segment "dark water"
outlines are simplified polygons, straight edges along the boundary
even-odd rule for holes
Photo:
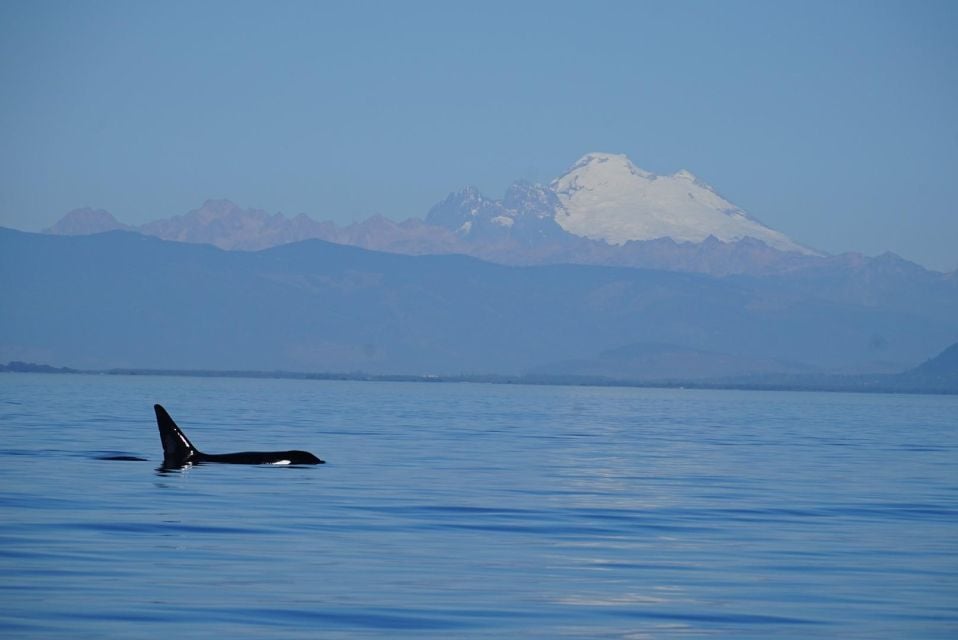
[[[3,374],[0,378],[0,636],[26,638],[274,637],[657,638],[955,638],[958,631],[958,397],[166,378]],[[163,402],[197,446],[212,453],[265,448],[311,450],[329,463],[311,468],[207,465],[165,475],[156,471],[162,458],[151,406]],[[97,460],[104,455],[142,456],[150,462]]]

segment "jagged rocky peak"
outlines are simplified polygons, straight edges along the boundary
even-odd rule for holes
[[[550,187],[519,180],[508,188],[503,199],[496,200],[485,197],[474,188],[468,188],[452,194],[430,210],[425,222],[452,231],[472,246],[480,246],[486,241],[498,251],[504,243],[532,247],[545,242],[552,244],[563,242],[572,238],[555,223],[556,210],[562,206],[555,192]]]
[[[530,226],[548,223],[548,227],[555,227],[554,220],[556,208],[561,206],[555,193],[548,187],[519,180],[509,187],[503,199],[497,200],[485,197],[473,186],[451,194],[431,209],[426,218],[427,223],[454,231],[461,236],[473,240],[488,239],[510,235],[522,228],[522,234],[528,234]]]
[[[503,214],[501,203],[483,196],[477,188],[470,186],[450,194],[441,202],[431,208],[426,217],[427,223],[463,233],[469,233],[477,221],[483,221],[490,220]]]
[[[556,211],[561,205],[555,192],[548,187],[540,184],[523,181],[516,181],[507,190],[503,202],[503,207],[513,213],[514,217],[525,216],[534,216],[538,218],[551,218],[555,216]]]

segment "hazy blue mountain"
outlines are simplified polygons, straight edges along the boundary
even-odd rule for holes
[[[80,368],[119,367],[393,372],[414,374],[517,373],[551,363],[587,358],[628,345],[658,343],[729,356],[741,363],[781,361],[827,371],[903,370],[958,340],[958,281],[945,275],[936,280],[921,269],[918,283],[903,270],[897,283],[869,285],[867,274],[852,274],[831,289],[786,279],[716,278],[697,274],[574,265],[510,267],[456,255],[410,256],[376,252],[315,240],[284,245],[256,252],[224,251],[208,245],[170,242],[122,230],[89,236],[57,236],[0,230],[0,361],[17,360]],[[840,292],[856,283],[863,288],[852,302],[842,302]]]
[[[186,242],[211,244],[223,249],[256,250],[309,238],[324,238],[335,234],[336,228],[331,222],[320,223],[303,214],[289,218],[280,213],[272,214],[256,209],[244,209],[227,199],[207,200],[202,206],[183,215],[147,223],[137,228],[142,233],[165,239]]]
[[[76,235],[125,228],[169,240],[211,244],[226,250],[257,250],[308,239],[319,239],[371,249],[412,255],[457,253],[509,265],[557,264],[561,263],[665,269],[722,275],[735,273],[760,274],[779,272],[816,264],[822,256],[763,225],[685,170],[666,176],[645,172],[622,155],[595,153],[584,156],[565,173],[546,185],[518,181],[509,187],[501,200],[485,196],[472,186],[450,194],[428,211],[424,220],[413,218],[400,223],[378,216],[342,227],[328,221],[318,222],[303,213],[293,217],[244,208],[228,200],[210,200],[191,212],[127,228],[105,211],[75,210],[47,230],[51,233]]]
[[[940,353],[912,369],[901,374],[901,378],[911,383],[915,386],[920,386],[926,388],[948,390],[952,392],[958,392],[958,342],[951,345]]]
[[[753,374],[742,376],[731,376],[708,382],[724,386],[740,386],[750,388],[783,388],[792,389],[899,392],[938,393],[958,394],[958,342],[916,367],[896,373],[862,374],[846,374],[842,375],[817,373],[789,374],[783,373]]]
[[[934,376],[948,376],[954,378],[958,378],[958,343],[951,345],[936,356],[928,360],[908,372],[914,374]]]
[[[127,225],[121,223],[110,213],[102,209],[80,208],[72,210],[66,214],[52,226],[44,230],[45,233],[61,235],[86,235],[108,231],[130,229]]]
[[[167,240],[210,244],[226,250],[258,250],[308,239],[318,239],[379,251],[415,255],[457,253],[507,265],[578,264],[648,268],[721,275],[785,273],[805,268],[822,268],[834,263],[834,258],[782,251],[751,237],[725,243],[711,236],[700,242],[677,241],[673,239],[629,240],[617,245],[568,233],[548,214],[558,197],[544,186],[518,182],[511,186],[502,200],[489,199],[470,187],[451,194],[429,211],[425,219],[411,218],[399,223],[379,215],[341,227],[330,221],[318,222],[303,213],[292,218],[255,209],[246,209],[228,200],[210,200],[186,214],[158,220],[135,227],[125,226],[104,210],[78,209],[70,212],[44,232],[65,235],[85,235],[123,228]]]

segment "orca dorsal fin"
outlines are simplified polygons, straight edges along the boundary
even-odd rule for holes
[[[163,407],[155,403],[154,408],[164,452],[164,465],[184,465],[199,452],[189,440]]]

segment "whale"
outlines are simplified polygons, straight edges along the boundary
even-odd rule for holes
[[[310,452],[298,450],[260,452],[256,451],[218,454],[210,454],[202,452],[195,447],[175,422],[163,406],[156,404],[154,408],[164,454],[163,469],[177,469],[196,464],[209,463],[260,465],[308,465],[325,464],[322,460]]]

